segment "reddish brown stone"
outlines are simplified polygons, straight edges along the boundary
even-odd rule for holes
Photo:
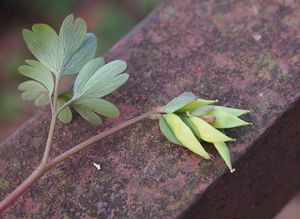
[[[45,176],[3,215],[9,218],[16,217],[57,217],[142,218],[173,218],[179,216],[187,218],[270,218],[275,214],[300,186],[300,114],[300,3],[296,1],[266,1],[174,0],[164,5],[153,13],[130,33],[113,47],[108,54],[108,59],[125,59],[129,64],[128,72],[131,76],[127,84],[117,91],[109,98],[121,108],[122,118],[106,120],[105,125],[95,129],[77,117],[71,125],[66,126],[61,124],[57,126],[53,151],[56,155],[77,143],[115,124],[148,110],[154,106],[162,105],[183,91],[191,91],[205,98],[218,98],[221,104],[241,108],[250,109],[254,112],[244,118],[255,126],[229,130],[229,135],[238,139],[237,142],[229,144],[236,169],[235,174],[229,174],[223,162],[212,149],[217,158],[215,161],[206,161],[185,149],[168,143],[159,131],[157,122],[147,121],[125,130],[116,135],[96,144],[86,151],[67,161]],[[0,197],[2,198],[32,172],[41,158],[49,123],[49,112],[40,112],[0,146],[1,175],[0,180]],[[103,169],[98,172],[91,163],[100,161]]]

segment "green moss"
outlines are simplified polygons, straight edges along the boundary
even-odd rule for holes
[[[64,213],[63,218],[64,219],[70,219],[70,216],[66,213]]]
[[[2,178],[0,178],[0,189],[2,190],[6,190],[8,188],[9,184],[9,183],[6,179]]]
[[[270,71],[277,65],[277,60],[274,58],[273,57],[271,54],[268,54],[264,55],[264,56],[261,62],[261,66],[266,69]]]
[[[170,8],[167,8],[164,12],[164,19],[165,21],[169,21],[174,17],[175,17],[176,14],[174,9],[169,7]]]
[[[5,153],[0,153],[0,159],[1,159],[5,160],[10,161],[10,160],[13,156],[14,158],[16,154],[15,148],[16,150],[15,145],[7,144],[3,144],[5,145],[2,145],[1,151],[4,152],[5,150]]]
[[[14,170],[19,170],[21,167],[20,161],[16,159],[13,159],[10,165],[11,169]]]

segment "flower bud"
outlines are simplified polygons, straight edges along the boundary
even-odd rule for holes
[[[203,106],[211,104],[218,102],[218,100],[207,100],[198,98],[198,99],[192,101],[184,106],[177,111],[180,112],[185,112],[193,110],[201,106]]]
[[[180,143],[181,143],[186,147],[195,153],[201,156],[206,159],[210,159],[210,155],[208,154],[200,143],[194,135],[193,133],[190,129],[180,118],[180,117],[175,114],[171,113],[164,115],[164,118],[166,122]]]
[[[218,130],[216,129],[205,121],[195,116],[194,116],[187,117],[187,120],[191,120],[190,121],[196,128],[197,129],[197,133],[195,133],[197,137],[209,142],[213,143],[216,142],[232,141],[235,140],[227,136]]]
[[[216,118],[214,122],[212,124],[215,128],[219,128],[221,129],[226,128],[230,128],[247,125],[251,124],[240,119],[236,116],[223,110],[215,109],[211,111],[207,114]]]

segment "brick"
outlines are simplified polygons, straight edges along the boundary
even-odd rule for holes
[[[55,134],[53,154],[58,154],[75,144],[111,126],[148,110],[152,107],[165,104],[172,98],[184,91],[191,91],[205,98],[218,98],[222,105],[254,110],[244,118],[255,126],[233,129],[227,133],[231,136],[237,138],[237,142],[229,144],[236,170],[235,174],[230,174],[215,151],[210,151],[218,157],[214,162],[206,161],[185,149],[168,143],[159,131],[158,122],[148,121],[138,124],[102,141],[60,165],[40,180],[8,210],[3,215],[9,217],[54,217],[68,216],[72,218],[81,217],[120,218],[272,218],[300,187],[299,167],[300,163],[300,38],[300,3],[296,1],[260,1],[174,0],[166,3],[154,12],[112,48],[107,55],[107,59],[123,59],[129,63],[128,71],[131,76],[127,84],[108,98],[120,107],[122,115],[119,119],[105,119],[105,124],[99,128],[92,127],[78,117],[68,126],[58,124]],[[40,111],[0,146],[0,197],[2,198],[30,174],[40,161],[47,134],[49,123],[49,111]],[[100,162],[103,168],[99,172],[91,163]]]

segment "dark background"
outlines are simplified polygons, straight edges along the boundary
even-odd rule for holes
[[[57,32],[62,21],[68,14],[72,13],[83,18],[88,23],[88,31],[96,33],[98,40],[98,50],[97,55],[100,56],[104,53],[117,41],[128,32],[141,20],[159,4],[164,0],[64,0],[32,0],[28,1],[22,0],[10,0],[8,1],[0,1],[0,141],[8,136],[34,113],[37,109],[32,103],[23,101],[20,97],[20,93],[17,89],[18,84],[26,79],[17,72],[17,68],[24,63],[24,59],[33,58],[26,46],[21,34],[23,28],[30,29],[33,23],[46,23],[53,27]]]

